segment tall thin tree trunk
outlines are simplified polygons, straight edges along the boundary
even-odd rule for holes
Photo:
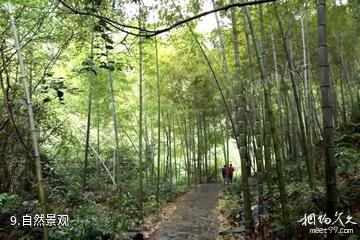
[[[336,81],[334,78],[334,72],[332,67],[331,66],[331,57],[330,53],[328,57],[329,65],[329,76],[331,83],[331,92],[332,100],[333,112],[334,124],[334,128],[336,129],[338,122],[338,110],[336,106],[337,106],[337,99],[336,88],[333,88],[333,86],[336,86]]]
[[[161,154],[161,105],[160,95],[161,97],[160,90],[160,79],[159,66],[158,53],[157,38],[155,35],[155,51],[156,65],[157,93],[157,181],[156,196],[157,208],[159,208],[160,204],[160,166],[161,158],[160,160]]]
[[[341,67],[341,71],[340,86],[341,101],[342,109],[342,114],[343,124],[347,125],[347,119],[346,108],[346,104],[344,90],[344,82],[345,78],[344,75],[344,71],[343,67]]]
[[[116,102],[114,92],[113,80],[112,71],[112,66],[109,66],[109,72],[108,70],[110,82],[110,87],[112,103],[112,113],[113,123],[113,127],[115,142],[115,146],[113,164],[113,173],[114,183],[116,183],[116,171],[117,161],[119,153],[119,146],[118,125],[116,113]],[[107,56],[109,56],[109,53],[107,53]],[[107,63],[110,64],[110,63],[111,62]]]
[[[223,70],[225,74],[226,79],[227,87],[224,92],[225,96],[229,99],[229,105],[232,110],[230,98],[232,97],[232,84],[230,72],[229,67],[227,60],[225,46],[222,32],[222,28],[220,24],[219,18],[217,13],[214,13],[217,25],[217,32],[220,43],[221,49],[222,58],[223,62]],[[215,2],[216,1],[212,0],[213,7],[215,8]]]
[[[204,168],[204,172],[206,180],[207,183],[208,181],[209,173],[208,169],[209,165],[208,160],[208,138],[207,134],[208,134],[207,130],[207,126],[206,117],[204,113],[202,113],[203,132],[203,136],[204,156],[204,161],[205,165]]]
[[[229,163],[229,161],[227,157],[226,150],[225,141],[226,143],[226,135],[225,135],[221,121],[219,123],[220,126],[221,136],[223,140],[222,142],[222,146],[224,158],[225,164],[228,165]]]
[[[197,119],[197,156],[197,183],[202,183],[202,166],[201,168],[202,161],[202,151],[203,151],[202,147],[202,143],[203,139],[202,138],[202,134],[201,119],[200,114],[198,114]]]
[[[264,200],[263,191],[264,193],[263,186],[263,166],[261,136],[261,128],[260,109],[256,109],[255,116],[256,142],[256,146],[254,145],[255,150],[254,148],[257,164],[257,171],[258,197],[259,215],[263,214],[263,198]],[[261,32],[261,37],[260,41],[263,63],[265,60],[265,53],[263,45],[264,26],[263,21],[263,10],[262,5],[259,5],[260,24]],[[261,235],[260,233],[262,239],[264,234],[263,229],[261,229],[260,228]],[[254,105],[257,104],[254,98]]]
[[[214,172],[215,180],[217,183],[218,179],[218,166],[217,149],[217,136],[216,125],[215,114],[214,117],[214,134],[213,132],[214,136]]]
[[[305,35],[307,28],[307,16],[306,11],[304,15],[301,19],[301,33],[302,37],[303,53],[304,76],[305,93],[304,98],[305,102],[305,106],[304,110],[305,114],[305,120],[307,140],[309,155],[310,159],[314,159],[313,142],[312,132],[313,124],[311,111],[310,92],[312,88],[311,87],[310,75],[308,69],[308,63],[307,59],[308,59],[306,35]]]
[[[195,141],[195,130],[192,126],[195,124],[189,116],[189,127],[190,143],[189,143],[191,151],[190,158],[192,162],[193,169],[192,170],[192,182],[194,182],[196,187],[197,178],[197,174],[196,167],[197,166],[196,159],[196,153],[195,148],[196,150]]]
[[[235,61],[235,76],[237,83],[237,99],[236,103],[237,109],[237,128],[236,135],[238,146],[239,153],[241,161],[241,170],[242,184],[244,203],[245,231],[245,235],[250,236],[252,227],[253,225],[251,207],[251,196],[249,184],[248,179],[248,169],[247,158],[248,160],[247,149],[248,151],[247,145],[246,126],[247,126],[245,114],[246,110],[245,93],[245,81],[241,79],[240,70],[240,56],[238,34],[236,19],[236,9],[232,7],[231,12],[232,29],[233,37],[233,41]]]
[[[97,106],[97,152],[100,153],[100,108],[98,103]]]
[[[139,152],[138,161],[138,165],[139,195],[139,216],[142,221],[143,217],[143,201],[144,197],[143,186],[143,135],[143,75],[142,71],[143,63],[143,55],[142,42],[142,38],[139,38],[139,145],[138,154]],[[142,26],[142,18],[141,3],[139,0],[139,13],[138,20],[139,28],[143,27]]]
[[[168,174],[168,159],[167,148],[168,140],[167,138],[168,136],[164,125],[163,140],[164,138],[163,145],[163,175],[162,173],[164,181],[166,178],[167,180]],[[165,120],[164,116],[162,116],[163,122],[165,122]]]
[[[319,70],[320,76],[321,103],[323,118],[323,144],[325,159],[326,190],[327,202],[327,214],[330,219],[334,219],[335,215],[335,210],[337,205],[336,174],[336,164],[334,154],[335,145],[334,144],[334,134],[333,111],[331,92],[331,83],[329,77],[329,72],[328,51],[327,44],[326,21],[326,0],[317,0],[317,7],[318,41]],[[334,232],[328,232],[327,235],[328,239],[334,239]]]
[[[174,165],[174,171],[175,179],[175,183],[177,183],[178,179],[177,162],[176,147],[176,143],[175,126],[175,117],[174,115],[172,119],[173,133],[173,149]]]
[[[229,146],[230,138],[227,128],[225,129],[226,141],[226,157],[228,165],[230,163],[230,159],[229,154],[230,153]]]
[[[45,217],[47,212],[45,189],[44,191],[44,184],[42,175],[42,171],[40,155],[37,133],[36,132],[35,121],[30,93],[28,80],[22,53],[18,35],[18,32],[13,14],[12,4],[9,1],[6,6],[10,16],[11,27],[19,64],[20,68],[20,78],[23,84],[27,109],[28,113],[29,123],[29,130],[31,137],[35,162],[35,170],[37,179],[38,189],[38,194],[40,202],[41,212]],[[48,229],[46,225],[44,225],[43,230],[43,239],[48,240]]]
[[[172,115],[168,115],[167,121],[168,129],[168,143],[167,148],[168,152],[168,156],[169,166],[168,164],[169,170],[169,176],[171,187],[173,184],[173,172],[172,155],[172,130],[171,123]]]
[[[86,137],[85,144],[85,151],[84,168],[82,188],[83,193],[84,192],[86,188],[87,173],[88,163],[88,159],[90,140],[91,117],[92,105],[92,95],[93,85],[94,75],[92,71],[89,71],[95,67],[93,62],[94,58],[94,31],[91,26],[91,33],[90,58],[88,62],[89,72],[88,70],[88,80],[89,84],[88,95],[88,102],[87,123]]]
[[[190,156],[189,145],[190,145],[188,141],[188,135],[187,120],[185,116],[183,117],[184,131],[184,139],[185,143],[186,157],[186,165],[187,179],[187,183],[189,187],[191,183],[191,167]]]
[[[265,173],[267,184],[268,193],[269,197],[271,196],[273,191],[272,188],[272,178],[271,149],[271,129],[269,116],[265,106],[265,111],[263,124],[264,136],[264,151],[265,169]],[[248,28],[245,28],[245,32],[248,36],[249,35],[248,30],[249,32]],[[265,84],[268,85],[267,81]],[[248,45],[249,45],[250,48],[250,42]],[[262,53],[260,56],[261,56],[262,59]],[[276,67],[276,63],[275,61],[275,65]]]
[[[4,52],[5,46],[3,45],[5,41],[1,44],[0,48],[2,60],[1,64],[4,66],[0,73],[0,83],[2,91],[3,97],[3,106],[6,106],[3,114],[2,115],[3,119],[7,119],[1,126],[3,133],[1,133],[0,144],[0,192],[8,192],[11,185],[11,181],[8,160],[8,152],[10,140],[11,133],[10,120],[13,116],[12,115],[12,108],[10,104],[11,101],[9,92],[10,84],[10,80],[8,72],[6,65],[5,67],[6,60]],[[23,189],[24,189],[26,177],[25,176],[30,173],[29,168],[25,167],[26,174],[23,178],[23,183],[21,183]],[[26,161],[26,166],[30,165],[30,161],[33,161],[28,157]],[[3,77],[3,72],[5,72],[5,77]]]

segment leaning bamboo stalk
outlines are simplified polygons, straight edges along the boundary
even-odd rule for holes
[[[106,165],[104,161],[100,156],[98,152],[99,151],[96,151],[94,147],[89,143],[89,146],[91,150],[92,150],[96,157],[100,162],[103,166],[105,170],[109,176],[111,180],[113,183],[113,185],[116,185],[116,183],[113,176],[111,175],[110,171]],[[86,138],[81,132],[79,129],[72,125],[70,126],[73,127],[76,132],[80,135],[83,140],[86,140]]]
[[[231,98],[233,97],[232,94],[232,84],[230,71],[226,55],[225,45],[223,36],[222,31],[222,27],[221,27],[219,18],[217,13],[214,13],[217,25],[217,34],[220,42],[222,58],[223,62],[223,70],[225,74],[226,80],[227,85],[228,85],[224,92],[225,97],[228,99],[230,108],[233,110],[232,106],[231,102],[232,104]],[[213,7],[215,8],[215,0],[212,0]]]
[[[114,69],[113,63],[109,60],[109,51],[107,51],[108,68],[108,72],[110,84],[111,103],[112,111],[113,126],[115,146],[114,153],[113,166],[113,170],[114,186],[116,182],[116,170],[117,160],[119,153],[119,143],[118,124],[116,112],[116,101],[114,91],[113,76],[112,72]]]
[[[31,136],[35,161],[35,168],[38,186],[38,193],[40,201],[41,209],[41,213],[46,217],[46,200],[43,180],[42,175],[41,162],[39,148],[38,139],[36,131],[34,116],[32,105],[31,97],[27,75],[25,68],[25,65],[21,50],[18,33],[13,14],[13,11],[11,2],[6,3],[6,7],[9,13],[10,17],[11,27],[14,41],[19,63],[20,71],[20,77],[19,77],[22,81],[25,95],[29,121],[29,129]],[[43,239],[48,240],[48,230],[45,224],[43,230]]]

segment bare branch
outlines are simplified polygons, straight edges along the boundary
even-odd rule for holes
[[[146,37],[150,37],[169,31],[174,28],[178,26],[182,25],[186,23],[202,17],[207,15],[221,11],[225,11],[231,8],[236,7],[241,7],[255,5],[259,4],[272,2],[276,2],[278,0],[257,0],[259,1],[247,2],[243,3],[239,3],[239,2],[226,5],[222,7],[218,8],[208,11],[204,12],[189,18],[187,18],[178,22],[177,22],[170,26],[163,29],[157,30],[152,34],[150,34]]]
[[[86,11],[82,11],[75,9],[66,3],[62,0],[57,0],[62,4],[71,11],[76,14],[92,16],[102,20],[106,22],[113,27],[118,30],[130,35],[141,37],[149,38],[158,35],[162,33],[167,32],[174,28],[189,22],[207,15],[221,11],[225,11],[231,8],[236,7],[240,7],[249,6],[266,3],[275,2],[278,0],[261,0],[249,2],[242,3],[238,2],[237,3],[233,3],[208,11],[199,14],[177,22],[165,28],[156,30],[149,30],[133,26],[120,23],[105,16],[90,12]],[[140,33],[133,32],[130,30],[124,30],[126,29],[136,30]]]
[[[155,32],[153,31],[152,31],[144,29],[134,26],[123,24],[113,20],[105,16],[94,13],[93,12],[85,11],[78,10],[72,7],[64,1],[62,0],[58,0],[59,2],[74,13],[81,15],[86,15],[95,17],[104,21],[108,23],[121,31],[123,31],[132,35],[137,35],[139,34],[128,32],[122,28],[127,28],[137,30],[143,32]]]

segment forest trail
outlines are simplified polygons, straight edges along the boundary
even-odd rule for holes
[[[223,187],[221,184],[202,184],[196,189],[194,189],[185,195],[183,201],[179,203],[174,213],[167,221],[163,222],[150,238],[153,240],[165,240],[169,239],[178,240],[213,240],[217,239],[218,234],[218,220],[215,211],[218,201],[218,196]]]

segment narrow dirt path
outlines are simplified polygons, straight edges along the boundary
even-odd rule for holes
[[[218,233],[218,219],[215,211],[218,201],[218,197],[220,190],[224,187],[220,184],[201,184],[196,190],[194,189],[186,194],[182,202],[180,202],[172,216],[166,221],[160,224],[159,228],[155,232],[149,239],[156,240],[216,240]]]

